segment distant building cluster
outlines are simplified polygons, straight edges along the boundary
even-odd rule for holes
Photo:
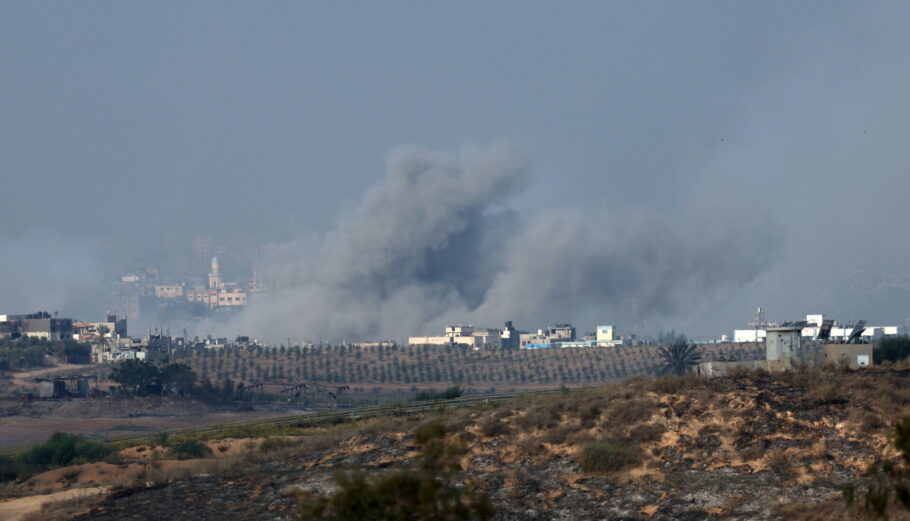
[[[0,339],[5,338],[15,340],[23,337],[40,339],[54,342],[70,340],[87,343],[91,346],[91,362],[99,363],[130,359],[145,359],[145,341],[131,339],[127,333],[127,319],[109,314],[106,321],[94,322],[84,322],[67,318],[59,318],[43,311],[30,314],[0,314]]]
[[[145,337],[129,337],[127,329],[127,319],[113,314],[107,315],[106,320],[97,322],[85,322],[68,318],[59,318],[43,311],[29,314],[0,314],[0,339],[36,338],[53,342],[70,340],[90,345],[90,362],[98,364],[116,362],[127,360],[145,360],[150,352],[166,352],[178,348],[191,347],[197,349],[217,349],[227,347],[251,347],[260,345],[258,340],[239,335],[235,340],[211,337],[190,339],[186,337],[172,336],[162,332],[151,332]]]
[[[776,372],[790,370],[802,364],[817,365],[842,365],[852,368],[867,367],[873,365],[873,344],[861,339],[863,326],[859,324],[851,328],[846,338],[841,339],[829,337],[830,323],[820,325],[815,340],[822,344],[818,350],[810,352],[803,344],[804,337],[802,324],[767,327],[764,339],[766,355],[765,359],[741,361],[728,359],[703,362],[694,367],[696,374],[710,377],[725,376],[736,370],[751,370],[760,369],[771,372]]]
[[[768,329],[780,326],[783,324],[764,321],[759,307],[756,320],[752,322],[752,329],[734,329],[733,341],[738,343],[749,342],[760,342],[765,340]],[[907,335],[907,326],[870,326],[863,324],[864,328],[861,334],[861,339],[868,341],[874,341],[884,338]],[[809,314],[804,321],[800,322],[798,326],[801,337],[805,340],[813,339],[817,337],[821,329],[827,320],[823,314]],[[836,321],[830,320],[830,338],[842,341],[848,337],[856,324],[840,324]]]
[[[261,292],[262,288],[255,277],[244,283],[225,281],[221,269],[220,259],[216,256],[211,259],[210,268],[207,279],[199,277],[190,277],[168,284],[161,284],[157,270],[151,268],[127,274],[121,277],[119,286],[112,297],[111,308],[114,313],[136,321],[150,312],[157,313],[162,310],[183,304],[200,304],[211,310],[224,310],[239,309],[247,305],[252,294]]]
[[[577,339],[575,327],[570,324],[557,324],[544,329],[539,329],[534,333],[516,330],[511,321],[506,321],[503,328],[476,328],[472,326],[447,326],[443,336],[414,336],[408,338],[408,345],[455,345],[477,349],[534,349],[596,347],[610,347],[630,344],[629,340],[621,338],[616,327],[611,325],[598,326],[596,331]]]

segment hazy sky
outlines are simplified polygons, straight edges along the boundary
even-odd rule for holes
[[[406,144],[455,154],[466,143],[484,146],[505,138],[520,148],[527,163],[526,187],[505,203],[529,223],[541,212],[652,213],[689,231],[678,244],[702,245],[704,223],[722,222],[735,250],[751,257],[765,249],[770,261],[756,264],[754,277],[735,276],[707,298],[692,294],[692,309],[639,310],[646,327],[675,327],[699,335],[723,332],[747,320],[758,304],[779,320],[814,312],[903,323],[910,311],[909,292],[858,299],[848,279],[908,272],[908,131],[910,127],[910,36],[901,24],[910,13],[906,2],[719,2],[313,2],[9,2],[0,3],[0,168],[5,196],[0,207],[0,312],[42,308],[91,313],[80,304],[109,267],[166,259],[194,234],[248,234],[251,243],[279,244],[329,232],[360,206],[369,188],[384,180],[389,151]],[[630,325],[629,305],[604,298],[579,316],[552,319],[578,321],[584,330],[601,321]],[[756,238],[759,248],[743,250],[743,236]]]

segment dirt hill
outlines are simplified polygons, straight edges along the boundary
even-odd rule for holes
[[[487,407],[441,411],[450,439],[464,445],[457,482],[471,481],[492,498],[497,520],[540,519],[656,520],[703,519],[861,519],[861,512],[846,509],[840,490],[847,482],[862,483],[864,471],[872,462],[896,457],[888,439],[893,423],[910,404],[910,371],[891,368],[850,372],[809,370],[777,375],[747,374],[711,380],[693,378],[635,379],[597,390],[524,398]],[[298,519],[296,491],[331,495],[335,471],[362,468],[375,475],[415,466],[419,455],[412,432],[433,418],[427,417],[386,417],[273,440],[268,446],[247,442],[245,451],[228,450],[174,472],[160,462],[150,461],[110,495],[76,520],[149,519],[189,520],[208,519]],[[96,480],[79,486],[104,485]]]

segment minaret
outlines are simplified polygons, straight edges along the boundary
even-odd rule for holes
[[[218,290],[222,288],[222,278],[220,272],[219,265],[219,261],[216,255],[215,257],[212,258],[211,267],[211,271],[208,276],[209,278],[209,289],[214,290]]]

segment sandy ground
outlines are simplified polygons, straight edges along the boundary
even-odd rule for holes
[[[0,418],[0,449],[5,450],[24,448],[45,441],[54,431],[61,431],[82,434],[90,437],[107,439],[119,435],[136,435],[151,434],[161,430],[248,421],[275,416],[287,416],[288,412],[251,411],[235,413],[213,413],[195,416],[112,418],[66,418],[9,416]]]
[[[99,495],[107,492],[108,487],[93,487],[91,488],[85,488],[68,490],[49,494],[32,496],[3,501],[0,501],[0,519],[7,521],[19,521],[25,516],[32,513],[40,511],[43,505],[49,503],[83,497]]]

